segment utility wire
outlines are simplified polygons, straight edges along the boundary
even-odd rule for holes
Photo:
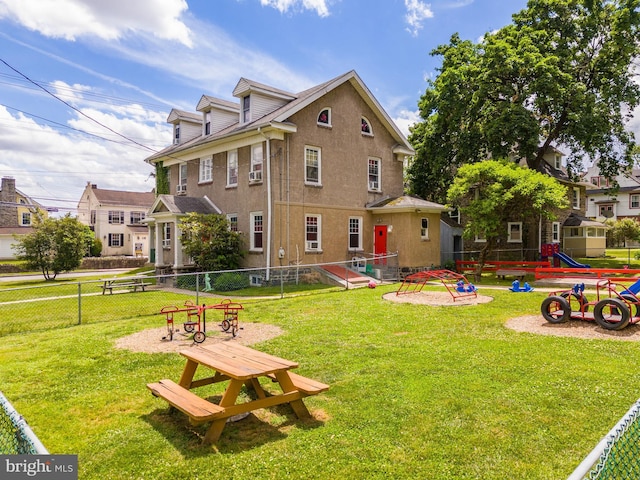
[[[122,134],[93,118],[59,97],[49,90],[33,80],[12,66],[3,59],[0,58],[0,62],[4,64],[9,68],[28,81],[46,93],[89,120],[108,130],[116,135],[153,153],[157,153],[157,151]]]

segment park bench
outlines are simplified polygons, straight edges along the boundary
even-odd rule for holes
[[[512,269],[500,269],[496,270],[496,276],[503,279],[507,276],[509,276],[516,277],[519,281],[523,281],[526,274],[526,270]]]
[[[135,292],[140,288],[144,293],[146,285],[147,286],[152,284],[144,282],[142,278],[132,278],[134,279],[110,280],[104,280],[102,287],[102,294],[104,295],[107,290],[113,295],[113,289],[121,289],[126,288],[131,291]]]

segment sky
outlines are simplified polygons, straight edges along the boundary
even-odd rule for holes
[[[152,168],[143,159],[171,144],[172,130],[166,121],[172,107],[193,112],[203,94],[237,102],[231,93],[241,77],[295,93],[354,69],[405,135],[418,118],[418,102],[441,63],[441,58],[429,55],[436,46],[448,43],[454,32],[476,43],[484,34],[511,23],[511,15],[527,6],[524,0],[268,0],[0,0],[0,175],[16,178],[16,188],[43,206],[74,215],[86,183],[96,184],[99,188],[134,191],[151,191],[155,184]]]

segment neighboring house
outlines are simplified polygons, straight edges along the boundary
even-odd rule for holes
[[[594,257],[603,255],[606,247],[606,225],[596,222],[586,217],[586,191],[589,187],[588,183],[572,181],[562,163],[563,153],[552,146],[544,156],[541,171],[554,178],[567,188],[569,207],[560,213],[555,221],[549,221],[542,218],[534,219],[522,218],[516,210],[504,227],[504,234],[499,240],[497,248],[511,252],[513,257],[535,260],[539,259],[544,244],[559,244],[561,252],[577,257]],[[474,240],[465,242],[465,251],[479,251],[485,242],[484,238],[475,238]],[[526,166],[524,159],[519,165]]]
[[[15,185],[15,179],[8,177],[3,177],[1,181],[0,200],[0,259],[14,259],[16,255],[13,246],[16,242],[16,236],[29,234],[33,232],[32,226],[35,216],[39,211],[45,219],[47,215],[46,209],[41,205],[28,196],[17,189]]]
[[[420,269],[440,262],[440,213],[445,210],[444,206],[403,195],[403,161],[415,151],[356,73],[352,71],[299,93],[291,93],[242,78],[232,93],[239,101],[232,102],[203,95],[196,108],[199,114],[173,110],[167,120],[174,125],[174,145],[146,159],[148,163],[167,170],[171,195],[160,195],[149,214],[157,270],[179,270],[193,267],[181,250],[179,219],[194,208],[191,202],[200,201],[198,208],[226,215],[233,230],[242,232],[247,252],[244,261],[245,267],[267,268],[282,265],[323,263],[350,260],[363,256],[398,252],[399,265],[408,269]]]
[[[602,221],[609,219],[616,220],[626,218],[640,219],[640,169],[633,169],[631,174],[619,174],[615,179],[619,186],[616,192],[611,192],[609,181],[601,175],[598,167],[594,163],[583,176],[585,182],[589,182],[591,186],[587,191],[587,204],[586,215],[591,218]]]
[[[89,226],[94,233],[96,238],[102,242],[102,256],[149,256],[149,228],[144,221],[148,212],[155,200],[155,194],[151,192],[140,192],[100,189],[94,184],[88,182],[78,204],[78,220],[82,223]]]

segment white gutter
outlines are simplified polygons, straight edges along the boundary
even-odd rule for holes
[[[267,226],[267,236],[266,259],[266,281],[270,281],[271,255],[271,249],[272,227],[273,224],[272,219],[272,202],[271,179],[271,163],[270,142],[270,138],[263,133],[260,126],[257,131],[266,139],[266,171],[267,193],[267,215],[268,219]]]

